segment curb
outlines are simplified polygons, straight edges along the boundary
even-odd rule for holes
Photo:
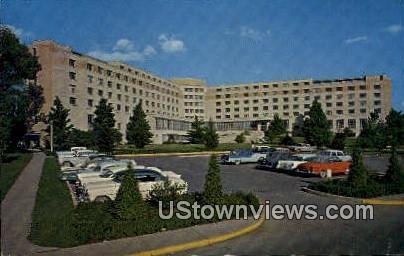
[[[215,154],[222,154],[229,153],[229,151],[202,151],[200,152],[190,152],[170,153],[152,153],[132,154],[118,154],[114,156],[120,158],[129,157],[145,157],[164,156],[201,156]]]
[[[259,220],[248,226],[232,232],[221,235],[219,235],[209,238],[198,240],[195,241],[168,246],[146,251],[130,254],[130,256],[148,256],[165,255],[187,250],[194,249],[207,246],[218,243],[235,238],[240,236],[245,235],[257,229],[264,223],[265,219],[264,215],[262,215]]]
[[[362,199],[362,203],[365,204],[376,205],[380,205],[397,206],[404,206],[404,201],[403,199],[399,200],[393,200],[375,199]]]
[[[355,203],[362,204],[375,205],[396,206],[404,206],[404,199],[393,200],[383,199],[372,198],[368,199],[360,198],[349,197],[331,194],[324,192],[313,190],[306,187],[303,187],[301,190],[308,193],[313,194],[320,196],[323,196],[348,200]]]

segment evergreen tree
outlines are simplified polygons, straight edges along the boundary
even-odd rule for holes
[[[205,133],[204,137],[204,141],[205,145],[208,149],[212,149],[217,147],[219,143],[219,137],[214,126],[214,124],[212,120],[211,119],[208,123]]]
[[[219,204],[222,202],[223,194],[223,189],[221,179],[220,167],[216,155],[211,155],[209,163],[209,166],[208,171],[205,177],[205,181],[204,188],[203,197],[205,201],[206,202],[210,204]]]
[[[115,201],[114,207],[115,209],[115,213],[119,219],[124,220],[130,220],[138,218],[144,217],[143,214],[145,210],[145,204],[140,193],[138,183],[133,173],[134,172],[132,164],[128,164],[128,169],[124,175],[122,182],[116,196]]]
[[[348,180],[352,185],[356,187],[361,186],[366,186],[367,183],[369,178],[368,172],[364,165],[361,153],[358,147],[356,145],[355,147],[352,156],[352,163],[350,167],[350,171],[348,176]]]
[[[95,117],[93,123],[93,130],[98,149],[102,152],[106,152],[108,153],[112,152],[115,145],[117,143],[120,141],[121,134],[115,127],[114,129],[115,123],[114,116],[112,107],[108,104],[106,99],[101,99],[99,104],[96,108],[95,113]]]
[[[389,159],[389,165],[385,175],[385,180],[390,183],[395,183],[399,184],[400,182],[404,181],[404,176],[402,172],[396,148],[396,146],[393,146],[392,148],[391,155]]]
[[[242,133],[238,134],[235,139],[235,142],[240,144],[245,142],[245,138],[246,140],[245,135],[243,131]]]
[[[3,26],[0,27],[0,121],[0,158],[3,158],[5,151],[9,149],[13,150],[26,133],[33,125],[36,122],[39,111],[43,103],[42,87],[34,82],[27,83],[27,81],[33,81],[41,67],[36,57],[32,55],[27,47],[19,42],[19,40],[10,29]]]
[[[281,145],[285,145],[287,146],[296,144],[296,143],[292,137],[288,135],[284,136],[281,140]]]
[[[379,120],[379,116],[376,112],[372,112],[367,120],[363,124],[362,130],[358,138],[359,145],[363,148],[371,148],[380,150],[385,148],[387,146],[386,131],[385,125]]]
[[[345,133],[336,133],[332,141],[330,146],[331,148],[340,150],[344,150],[345,147],[346,135]]]
[[[399,111],[392,109],[386,118],[386,134],[389,146],[390,145],[403,145],[404,143],[404,114]]]
[[[65,108],[58,97],[56,97],[48,117],[48,121],[53,124],[53,138],[55,149],[60,150],[66,149],[70,146],[69,139],[71,130],[74,126],[70,124],[69,114],[70,110]],[[80,144],[75,146],[81,146]],[[48,127],[48,132],[50,129]]]
[[[200,120],[199,120],[197,116],[195,116],[195,118],[191,125],[191,129],[188,133],[187,135],[188,141],[192,144],[203,144],[204,140],[204,131],[205,133],[204,122]]]
[[[326,116],[321,107],[321,104],[316,100],[314,100],[310,109],[308,117],[304,121],[303,130],[304,136],[306,141],[312,145],[315,145],[319,147],[329,145],[332,138],[332,133],[330,125],[327,120]]]
[[[280,118],[278,114],[276,114],[275,113],[274,118],[270,123],[268,128],[265,132],[265,137],[268,142],[271,142],[276,138],[280,136],[285,134],[287,132],[285,122]]]
[[[138,148],[144,148],[146,145],[151,143],[151,139],[153,135],[150,131],[151,127],[146,119],[146,115],[143,110],[140,102],[133,110],[133,115],[131,116],[127,125],[126,138],[129,144],[134,144]]]

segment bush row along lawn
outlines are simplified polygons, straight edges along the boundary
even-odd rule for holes
[[[332,180],[310,184],[309,188],[323,192],[329,193],[342,196],[362,198],[370,198],[388,195],[404,193],[404,180],[397,184],[390,183],[386,182],[381,178],[372,176],[366,185],[356,186],[349,182],[345,179],[340,179]]]
[[[1,201],[3,200],[8,191],[12,186],[24,168],[29,162],[32,158],[32,153],[15,153],[13,154],[8,154],[5,158],[3,162],[0,167],[0,183],[1,197]]]
[[[113,202],[97,203],[95,202],[79,204],[78,208],[74,208],[72,202],[66,183],[59,181],[58,178],[59,168],[54,157],[48,157],[45,162],[44,168],[37,195],[36,202],[33,214],[33,222],[29,239],[34,243],[41,246],[68,247],[89,243],[157,232],[164,229],[168,230],[218,221],[217,216],[210,220],[200,220],[194,219],[182,220],[175,217],[168,220],[159,219],[156,202],[147,201],[145,211],[135,219],[128,221],[117,219],[114,207]],[[226,204],[250,204],[258,207],[259,201],[253,194],[238,193],[224,196]],[[203,206],[201,194],[193,194],[177,196],[176,200],[186,200],[192,203],[196,201]]]
[[[119,147],[115,149],[115,154],[133,154],[154,153],[175,153],[194,152],[198,152],[207,151],[205,145],[201,144],[160,144],[162,145],[156,144],[151,144],[146,146],[142,149],[136,148],[130,145],[126,145]],[[247,143],[238,144],[234,143],[225,143],[220,145],[216,148],[210,151],[228,151],[240,148],[251,148],[251,144]]]

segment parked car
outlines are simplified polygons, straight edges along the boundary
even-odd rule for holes
[[[268,153],[265,158],[259,160],[258,165],[257,164],[256,168],[261,169],[277,169],[278,167],[278,162],[281,160],[285,160],[290,159],[291,155],[292,154],[288,151],[281,150],[283,151],[276,151]]]
[[[319,153],[319,157],[326,158],[331,158],[329,157],[335,158],[335,157],[341,160],[342,161],[352,161],[352,157],[351,156],[344,153],[343,151],[339,150],[327,149],[329,150],[324,150]]]
[[[71,171],[69,172],[64,172],[61,174],[60,174],[59,178],[61,181],[65,181],[74,182],[78,181],[78,175],[76,171]]]
[[[289,171],[296,170],[299,164],[305,163],[312,160],[316,158],[316,154],[296,154],[294,155],[290,155],[292,156],[288,159],[285,159],[279,160],[277,165],[276,168],[281,170],[285,170]]]
[[[86,150],[62,151],[56,152],[58,159],[59,164],[65,167],[70,167],[81,166],[87,162],[88,160],[89,162],[90,157],[99,156],[98,152],[91,150],[90,150],[84,149]]]
[[[295,152],[310,152],[314,151],[315,148],[313,147],[309,144],[301,143],[296,144],[291,146],[289,146],[289,149]]]
[[[350,161],[342,161],[337,157],[332,157],[326,158],[320,157],[310,162],[300,164],[297,168],[297,171],[304,173],[312,174],[314,175],[318,175],[323,178],[327,177],[327,171],[331,171],[331,175],[342,174],[348,174],[350,170],[349,170],[351,163]]]
[[[266,156],[268,151],[259,151],[251,149],[239,149],[231,152],[227,155],[223,155],[221,158],[221,162],[224,164],[235,164],[237,165],[243,163],[257,163],[260,159],[264,159]]]
[[[169,181],[173,184],[175,184],[181,188],[178,192],[181,193],[186,193],[188,190],[188,184],[180,177],[182,176],[172,172],[162,171],[155,167],[143,167],[141,168],[135,168],[132,173],[138,181],[139,186],[139,190],[142,195],[144,199],[148,198],[151,191],[157,185],[162,185],[164,182]],[[119,189],[121,183],[126,172],[126,170],[120,172],[114,173],[112,178],[101,182],[95,182],[87,183],[84,187],[84,191],[86,191],[86,196],[87,200],[92,201],[97,201],[114,200]]]
[[[134,160],[122,159],[123,160],[115,161],[117,160],[112,160],[100,163],[91,168],[82,169],[79,173],[78,175],[78,179],[83,183],[87,182],[89,180],[95,179],[102,178],[102,175],[111,168],[114,167],[119,167],[126,170],[128,166],[128,164],[130,164],[134,167],[138,165],[137,164]]]

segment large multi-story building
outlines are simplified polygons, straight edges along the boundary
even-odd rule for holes
[[[125,135],[126,125],[135,105],[141,103],[146,113],[154,135],[154,143],[161,143],[171,137],[180,141],[190,128],[190,122],[196,117],[206,120],[213,120],[223,140],[231,140],[236,133],[243,130],[263,130],[276,113],[286,122],[289,131],[296,130],[308,111],[313,100],[317,99],[321,104],[334,131],[337,132],[347,127],[359,134],[363,122],[374,111],[379,113],[381,118],[385,117],[391,108],[391,81],[386,75],[368,76],[353,78],[326,80],[315,80],[311,79],[265,82],[233,85],[207,86],[203,80],[188,78],[164,79],[145,71],[120,62],[107,62],[76,52],[71,48],[46,40],[33,42],[32,52],[37,56],[42,67],[37,79],[44,89],[45,103],[41,112],[48,113],[55,97],[59,97],[65,107],[70,109],[70,119],[76,128],[86,130],[91,129],[95,107],[101,98],[107,99],[114,109],[117,128]]]

